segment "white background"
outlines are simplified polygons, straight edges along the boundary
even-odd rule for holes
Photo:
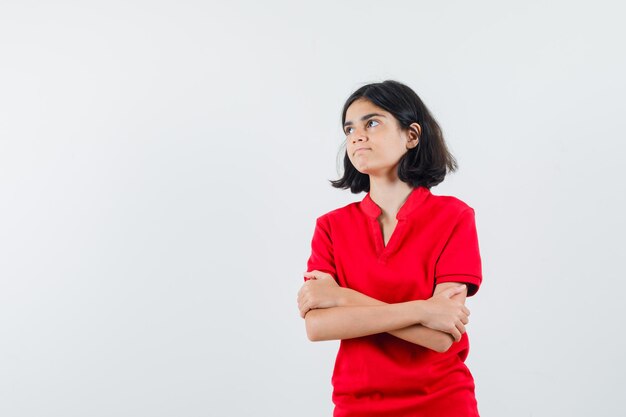
[[[308,2],[70,1],[2,1],[0,5],[0,415],[7,417],[72,416],[329,416],[332,412],[330,377],[338,342],[309,343],[295,305],[317,216],[363,197],[332,188],[327,181],[338,178],[341,106],[350,93],[365,83],[396,79],[414,88],[439,121],[460,169],[431,192],[460,198],[475,209],[484,272],[482,289],[467,302],[471,310],[469,367],[474,376],[481,416],[624,416],[624,275],[622,271],[626,207],[622,167],[626,140],[624,28],[620,2],[592,1],[447,2],[381,1]]]

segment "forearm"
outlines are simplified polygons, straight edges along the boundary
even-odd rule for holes
[[[419,324],[415,324],[398,330],[387,332],[390,334],[401,339],[427,348],[437,352],[443,352],[447,351],[454,341],[453,337],[449,334],[441,331],[432,329]]]
[[[397,330],[419,323],[421,311],[421,301],[412,301],[403,303],[393,304],[346,306],[328,308],[314,309],[307,312],[305,317],[307,333],[310,340],[314,341],[344,339],[348,339]]]
[[[389,334],[404,340],[430,349],[439,352],[446,351],[454,341],[452,337],[447,333],[429,328],[419,324],[414,324],[399,329],[388,331]],[[341,306],[367,306],[388,305],[386,303],[356,291],[348,288],[344,288],[344,296],[341,301]]]

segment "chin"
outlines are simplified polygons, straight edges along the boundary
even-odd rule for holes
[[[356,167],[355,165],[355,169],[360,173],[365,175],[369,175],[370,174],[370,170],[366,167]]]
[[[371,175],[376,169],[376,167],[366,161],[358,161],[361,162],[357,164],[353,163],[352,162],[353,167],[360,173],[366,175]]]

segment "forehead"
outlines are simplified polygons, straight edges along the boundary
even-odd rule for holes
[[[347,123],[350,122],[355,123],[364,115],[372,113],[378,113],[391,118],[391,114],[383,109],[375,105],[368,100],[367,99],[359,98],[352,103],[348,108],[346,112],[345,122]]]

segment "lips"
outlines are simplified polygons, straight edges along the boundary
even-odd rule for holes
[[[355,150],[353,154],[354,155],[356,155],[359,151],[364,150],[370,150],[370,148],[359,148]]]

